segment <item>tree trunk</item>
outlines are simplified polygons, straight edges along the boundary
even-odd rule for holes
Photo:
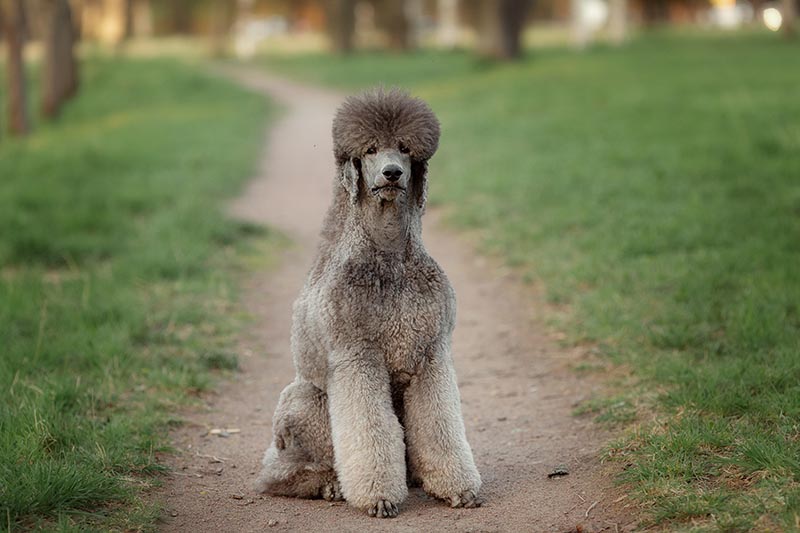
[[[796,24],[797,6],[795,0],[782,0],[781,8],[782,20],[781,28],[785,37],[790,38],[794,38],[796,34]]]
[[[504,60],[517,59],[522,53],[521,35],[525,25],[525,17],[530,4],[530,0],[481,0],[479,8],[479,53],[486,58]]]
[[[583,49],[590,43],[591,33],[584,22],[582,12],[582,0],[571,0],[570,5],[571,33],[572,45],[579,49]]]
[[[409,26],[408,42],[411,48],[418,46],[425,31],[426,21],[425,0],[406,0],[405,4],[405,13]]]
[[[226,55],[230,30],[233,23],[233,9],[234,5],[227,0],[214,0],[212,7],[211,36],[211,55],[214,57],[223,57]]]
[[[669,6],[667,0],[650,0],[643,2],[643,13],[645,24],[649,26],[655,26],[666,23],[669,18]]]
[[[123,0],[123,23],[122,40],[126,41],[130,39],[134,36],[135,29],[134,20],[134,0]]]
[[[401,0],[383,0],[378,3],[378,25],[386,35],[389,46],[392,50],[399,51],[403,51],[407,50],[411,47],[410,30],[410,23],[406,11],[406,2]]]
[[[115,15],[119,16],[121,22],[121,26],[117,40],[115,44],[118,52],[124,50],[129,40],[135,35],[134,5],[135,0],[116,0],[113,4]]]
[[[51,118],[57,116],[64,101],[75,95],[78,87],[78,71],[77,62],[74,54],[75,34],[69,0],[46,0],[43,4],[47,25],[44,46],[44,55],[42,81],[42,111],[45,117]]]
[[[30,131],[30,124],[28,118],[26,100],[26,85],[23,54],[25,29],[24,25],[23,0],[3,0],[0,4],[0,26],[5,37],[8,56],[6,66],[6,81],[8,89],[7,101],[9,121],[8,127],[11,134],[20,136],[25,135]]]
[[[752,6],[753,11],[756,16],[756,20],[758,20],[758,16],[761,14],[764,4],[764,3],[769,0],[751,0],[750,3]]]
[[[437,4],[438,18],[438,22],[437,39],[440,46],[449,49],[455,48],[458,44],[459,31],[458,4],[458,0],[438,0]]]
[[[192,11],[190,3],[186,0],[170,0],[169,3],[171,10],[170,14],[172,29],[177,34],[187,35],[191,33],[192,25]]]
[[[353,48],[355,21],[355,0],[330,0],[325,2],[327,19],[327,28],[330,36],[333,51],[339,54],[348,54],[352,52]]]
[[[627,40],[628,26],[628,0],[610,0],[609,5],[609,21],[608,25],[609,31],[609,37],[612,43],[616,45],[621,45]]]
[[[141,37],[148,37],[153,35],[153,15],[152,11],[151,0],[133,0],[133,28],[136,36]]]

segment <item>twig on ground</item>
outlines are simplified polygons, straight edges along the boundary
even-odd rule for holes
[[[591,504],[585,513],[585,518],[588,518],[591,511],[599,502],[599,500]]]
[[[195,452],[195,456],[202,458],[210,459],[212,463],[223,463],[223,462],[231,460],[230,458],[222,458],[212,455],[202,454],[198,452]]]
[[[567,515],[577,507],[581,503],[575,503],[571,508],[564,512],[564,515]]]

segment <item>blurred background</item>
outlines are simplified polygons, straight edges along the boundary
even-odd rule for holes
[[[265,268],[286,243],[271,230],[225,217],[225,205],[255,172],[265,131],[282,113],[277,105],[219,76],[219,64],[302,80],[345,94],[379,83],[402,86],[428,101],[443,124],[441,148],[431,163],[431,205],[444,208],[446,223],[475,235],[481,252],[497,256],[546,295],[545,318],[565,347],[582,354],[575,371],[600,375],[609,381],[609,394],[578,405],[575,415],[595,417],[620,437],[606,448],[646,525],[686,531],[792,531],[800,529],[800,49],[796,33],[796,0],[0,0],[0,516],[9,529],[151,530],[161,511],[142,496],[165,469],[157,457],[177,409],[213,386],[214,375],[238,369],[237,340],[245,325],[237,293],[243,272]]]
[[[104,47],[138,53],[188,52],[249,59],[257,54],[329,51],[344,55],[361,50],[389,50],[400,53],[421,49],[466,49],[483,59],[506,60],[520,57],[527,48],[539,46],[570,46],[581,49],[596,43],[622,44],[641,33],[674,28],[729,32],[767,30],[793,38],[798,8],[796,0],[326,0],[2,0],[2,27],[7,58],[7,102],[9,129],[19,135],[29,129],[25,100],[22,52],[43,60],[42,113],[53,117],[62,101],[74,94],[78,87],[78,71],[74,59],[74,48]]]

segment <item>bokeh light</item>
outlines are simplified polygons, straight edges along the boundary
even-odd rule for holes
[[[781,12],[776,8],[770,7],[765,9],[762,16],[764,23],[769,30],[773,31],[778,31],[782,25],[783,19]]]

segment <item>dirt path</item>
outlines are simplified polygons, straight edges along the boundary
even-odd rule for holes
[[[571,416],[576,401],[590,394],[592,384],[577,379],[565,366],[577,356],[558,349],[537,324],[534,294],[497,266],[475,255],[467,244],[437,226],[435,212],[426,216],[425,244],[433,257],[444,267],[458,295],[458,320],[454,341],[454,353],[468,435],[483,481],[484,508],[472,510],[452,509],[414,489],[395,520],[376,520],[341,503],[261,497],[250,488],[271,435],[271,417],[281,389],[294,378],[288,341],[292,303],[302,285],[329,198],[333,167],[329,125],[340,96],[250,71],[229,69],[227,75],[285,105],[286,113],[271,130],[259,174],[233,208],[237,215],[281,229],[295,241],[277,269],[254,277],[247,284],[246,306],[257,316],[257,325],[242,342],[242,372],[207,399],[207,410],[188,414],[188,423],[173,434],[174,445],[183,453],[168,459],[174,469],[160,495],[166,502],[164,531],[253,531],[267,529],[279,531],[576,531],[624,530],[611,480],[610,472],[599,464],[598,451],[605,437],[591,422]],[[206,434],[210,428],[241,428],[226,438]],[[559,464],[568,465],[569,476],[550,479],[546,476]]]

